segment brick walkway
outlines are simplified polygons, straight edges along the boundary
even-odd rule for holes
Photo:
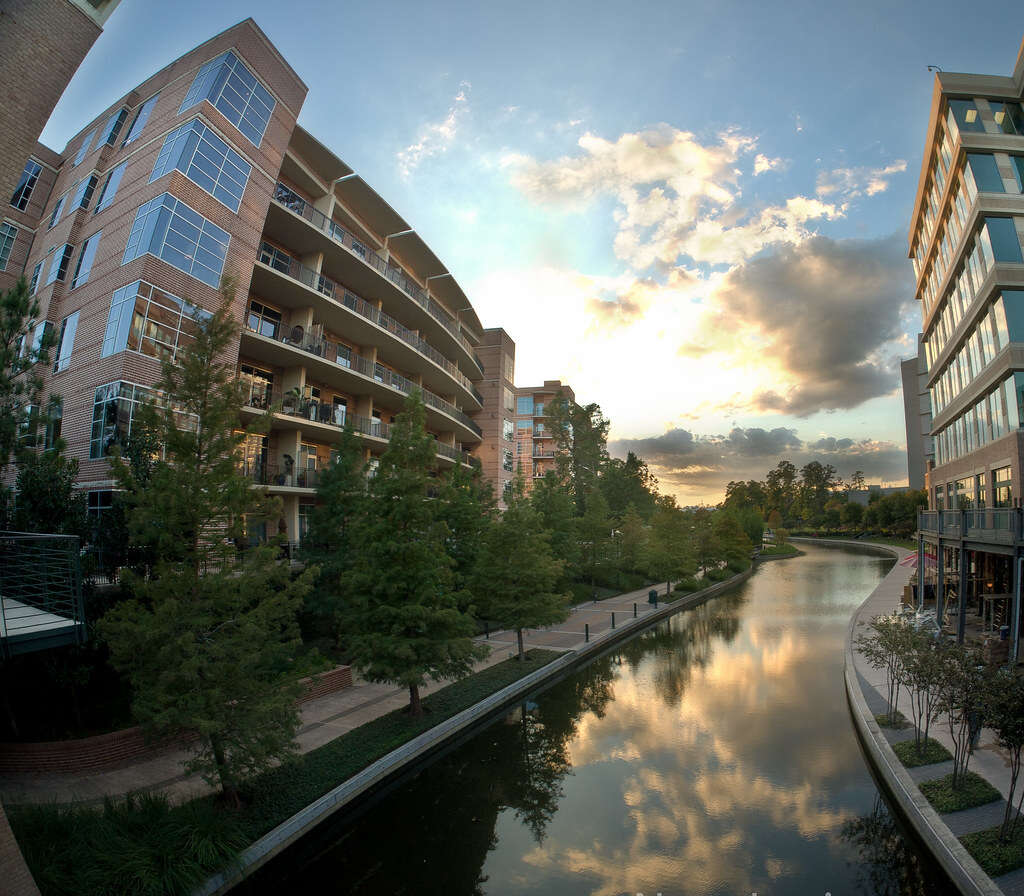
[[[970,759],[969,769],[984,777],[1003,795],[1003,800],[991,806],[1005,808],[1005,799],[1009,792],[1010,774],[1007,754],[996,745],[993,731],[983,728],[979,744]],[[867,633],[869,623],[875,616],[890,614],[900,606],[904,585],[908,583],[913,571],[911,567],[895,567],[905,570],[905,575],[889,575],[860,609],[854,628],[854,637]],[[866,701],[872,712],[879,714],[887,710],[885,671],[870,669],[855,649],[854,653],[857,678]],[[995,813],[992,807],[981,807],[963,812],[941,814],[941,818],[956,836],[993,826],[1001,820],[1001,815],[994,821]],[[996,884],[1007,896],[1024,896],[1024,868],[995,879]],[[907,770],[916,783],[941,777],[951,771],[952,763],[948,761]],[[929,735],[952,751],[953,744],[944,716],[931,724]],[[899,731],[883,728],[883,732],[889,744],[914,737],[910,728]],[[903,688],[898,701],[898,708],[910,720],[910,697]],[[902,559],[911,553],[898,548]]]
[[[71,802],[100,803],[105,796],[120,796],[133,791],[163,791],[174,801],[183,801],[209,792],[211,788],[197,775],[184,775],[181,765],[188,755],[182,749],[170,751],[119,767],[85,775],[28,774],[0,776],[0,800],[6,803],[43,802]],[[408,704],[407,689],[370,683],[357,678],[352,687],[305,703],[300,709],[301,725],[297,738],[299,753],[306,753],[369,721]],[[652,586],[664,597],[667,587],[662,583],[597,602],[576,605],[565,622],[546,629],[524,632],[525,647],[569,651],[584,645],[588,626],[591,642],[610,635],[614,612],[616,625],[633,618],[635,603],[638,617],[654,612],[647,602],[648,592]],[[498,631],[478,640],[492,647],[490,655],[475,667],[479,670],[511,657],[516,651],[515,632]],[[431,683],[420,690],[424,696],[444,686],[448,682]]]

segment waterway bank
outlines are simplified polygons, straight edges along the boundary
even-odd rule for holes
[[[566,649],[559,658],[409,741],[336,787],[270,831],[243,851],[235,867],[213,876],[196,892],[196,896],[226,893],[283,850],[352,802],[369,794],[413,764],[424,762],[470,728],[485,723],[489,718],[499,715],[526,695],[564,679],[580,667],[607,653],[624,640],[686,609],[692,608],[734,588],[747,579],[757,567],[754,563],[750,569],[701,590],[655,606],[639,603],[648,594],[647,588],[601,601],[601,611],[611,616],[611,626],[590,635],[588,622],[584,641]],[[619,619],[615,621],[612,601],[619,610]],[[627,615],[631,605],[634,616]]]
[[[851,714],[867,756],[888,794],[919,838],[961,893],[973,896],[999,896],[1004,892],[981,868],[922,794],[914,779],[898,758],[876,721],[864,690],[868,677],[874,675],[854,647],[855,639],[877,615],[891,614],[899,605],[904,588],[914,571],[898,563],[913,552],[895,546],[862,543],[861,546],[894,556],[898,562],[852,615],[846,637],[844,678]]]

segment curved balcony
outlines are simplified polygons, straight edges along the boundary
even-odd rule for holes
[[[448,427],[453,420],[469,431],[468,440],[482,439],[482,431],[475,421],[454,405],[405,377],[398,374],[351,351],[348,347],[326,339],[304,339],[298,343],[284,337],[273,338],[255,331],[246,326],[243,330],[243,354],[282,367],[298,365],[305,366],[324,377],[327,383],[349,381],[343,390],[362,394],[369,393],[376,397],[393,398],[393,393],[397,392],[404,396],[418,389],[430,415],[433,410],[448,418],[431,422]],[[356,377],[356,382],[352,383],[351,377]]]
[[[410,299],[428,315],[430,320],[442,327],[465,352],[479,371],[483,374],[483,365],[470,342],[462,333],[458,322],[450,313],[430,297],[428,293],[398,268],[388,264],[385,259],[340,225],[329,218],[284,184],[278,182],[275,187],[271,209],[279,208],[304,221],[332,243],[345,249],[348,256],[358,259],[362,266],[370,269]],[[284,223],[275,220],[268,214],[268,227]]]
[[[336,409],[325,404],[284,405],[279,396],[269,404],[265,396],[253,393],[242,410],[262,414],[272,411],[277,422],[287,424],[282,428],[293,427],[299,429],[304,435],[331,443],[338,441],[344,428],[347,424],[359,435],[365,437],[372,443],[383,445],[390,441],[392,425],[375,418],[370,418]],[[438,457],[478,468],[481,464],[479,459],[469,453],[437,441],[434,452]],[[276,474],[276,468],[266,464],[254,464],[252,477],[258,484],[269,485],[279,484],[275,475],[272,481],[270,477],[272,472]],[[256,479],[256,470],[262,478]]]
[[[421,358],[425,358],[462,388],[469,397],[482,407],[483,397],[470,380],[460,369],[420,336],[362,298],[329,278],[276,251],[268,243],[262,243],[259,265],[254,269],[253,288],[270,285],[261,283],[267,269],[284,276],[321,295],[399,340],[406,351],[411,348]],[[353,338],[374,341],[376,333],[366,329],[353,331]],[[351,332],[353,328],[341,322],[335,329]],[[307,294],[305,299],[297,299],[298,303],[312,304],[313,298]],[[428,367],[428,377],[436,383],[439,377],[431,375]],[[273,295],[280,295],[271,285],[268,291]]]

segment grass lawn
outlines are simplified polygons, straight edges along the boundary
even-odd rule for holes
[[[915,742],[911,740],[891,744],[892,748],[904,766],[908,768],[921,766],[940,762],[952,759],[950,752],[936,740],[929,738],[923,747],[921,754],[916,753]]]
[[[1000,843],[998,838],[999,826],[965,835],[960,838],[962,844],[988,875],[995,877],[1024,866],[1024,825],[1019,825],[1015,837],[1007,844]]]
[[[759,556],[795,556],[801,552],[793,545],[788,543],[784,545],[770,545],[766,544],[762,546]]]
[[[874,717],[877,724],[883,728],[891,728],[896,730],[900,730],[909,727],[910,723],[903,714],[903,713],[897,710],[892,724],[890,724],[890,716],[888,712],[877,715]]]
[[[968,771],[960,788],[954,790],[952,786],[952,773],[941,778],[922,782],[918,787],[938,813],[955,812],[987,804],[1001,798],[1000,792],[978,774]]]
[[[312,751],[288,761],[248,782],[242,790],[244,804],[241,810],[226,809],[209,796],[172,808],[163,797],[132,798],[107,805],[104,810],[54,805],[6,806],[9,821],[43,896],[63,894],[142,892],[188,894],[211,874],[225,867],[245,846],[389,752],[431,728],[556,659],[559,651],[528,650],[526,663],[511,658],[423,697],[424,715],[417,719],[399,709],[373,720]]]

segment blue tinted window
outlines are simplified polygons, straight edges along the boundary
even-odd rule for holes
[[[25,210],[42,170],[41,164],[30,158],[23,171],[11,200],[11,205],[20,210]]]
[[[1005,192],[1003,181],[999,173],[993,154],[967,153],[967,160],[978,191],[993,192]]]
[[[122,146],[126,146],[138,138],[146,124],[159,95],[157,94],[146,101],[138,110]]]
[[[534,405],[532,396],[521,397],[521,396],[517,398],[517,414],[522,415],[532,415]]]
[[[65,244],[57,249],[51,259],[50,266],[44,285],[49,285],[58,280],[64,281],[73,251],[73,246],[70,244]]]
[[[84,137],[75,158],[73,167],[81,163],[91,147],[93,140],[96,134],[96,130],[95,129]]]
[[[82,247],[71,284],[72,289],[87,282],[100,238],[102,232],[98,231],[84,242]]]
[[[956,123],[961,132],[983,132],[984,128],[977,108],[973,100],[949,100],[949,106]]]
[[[126,109],[120,109],[111,115],[108,119],[100,135],[99,144],[113,145],[116,141],[128,113]]]
[[[95,174],[83,179],[77,186],[71,202],[70,209],[73,211],[82,208],[87,208],[94,192],[98,179]]]
[[[205,99],[210,102],[256,146],[260,144],[276,102],[270,94],[234,53],[229,51],[201,67],[179,110],[179,114]]]
[[[1022,263],[1022,258],[1020,241],[1012,218],[985,218],[986,226],[991,244],[994,257],[997,262]]]
[[[122,265],[146,253],[152,254],[215,288],[219,286],[230,235],[178,200],[166,193],[140,207],[129,236]]]
[[[252,167],[236,152],[200,121],[191,121],[167,135],[149,182],[154,181],[174,169],[182,171],[187,177],[237,213],[250,171]]]
[[[123,162],[109,173],[100,194],[94,214],[110,206],[114,199],[120,182],[124,174],[128,162]]]
[[[0,271],[5,271],[14,242],[17,236],[18,230],[14,227],[6,222],[0,222]]]

